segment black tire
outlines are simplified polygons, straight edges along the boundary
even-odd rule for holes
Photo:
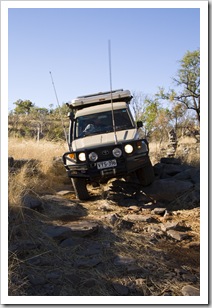
[[[140,168],[137,172],[137,176],[141,185],[143,186],[147,186],[151,184],[154,180],[154,170],[150,160],[149,161],[144,167]]]
[[[74,190],[76,195],[78,199],[83,200],[88,200],[90,196],[89,195],[86,185],[86,180],[82,178],[73,178],[71,179]]]

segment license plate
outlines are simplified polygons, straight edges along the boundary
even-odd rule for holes
[[[101,162],[97,162],[97,169],[102,169],[109,168],[117,166],[117,163],[115,159],[111,160]]]

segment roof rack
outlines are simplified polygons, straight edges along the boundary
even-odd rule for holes
[[[111,102],[111,93],[112,95],[112,99],[113,103],[123,101],[129,103],[132,98],[132,96],[129,90],[118,89],[111,92],[110,91],[104,92],[100,92],[92,94],[81,96],[79,96],[75,99],[68,105],[74,109],[81,109],[86,107],[91,106],[108,103],[109,102]]]

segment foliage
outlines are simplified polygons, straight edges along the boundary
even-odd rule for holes
[[[26,114],[28,115],[33,107],[34,107],[34,104],[29,100],[24,100],[24,101],[20,99],[18,100],[14,103],[16,106],[14,110],[15,114]]]
[[[67,115],[69,111],[69,109],[65,103],[64,103],[59,107],[55,108],[52,113],[56,116],[67,116]]]
[[[31,109],[31,114],[35,115],[33,116],[38,116],[38,117],[42,115],[45,116],[49,114],[49,110],[46,108],[35,107]]]
[[[158,97],[173,102],[184,105],[188,109],[195,111],[198,123],[200,123],[200,50],[196,50],[192,52],[188,51],[186,53],[180,62],[181,66],[177,73],[177,77],[173,79],[174,83],[179,89],[178,93],[173,89],[166,93],[165,92],[164,88],[160,88],[160,92],[158,93]]]
[[[154,128],[155,124],[154,124],[156,120],[158,114],[159,104],[158,100],[153,100],[146,98],[145,101],[145,111],[143,117],[144,117],[145,125],[146,128],[148,132],[152,131]]]
[[[168,130],[170,126],[171,117],[171,113],[168,109],[163,107],[157,98],[149,98],[148,96],[144,96],[141,92],[133,94],[132,107],[134,115],[136,121],[142,121],[144,125],[143,127],[145,136],[154,138],[154,139],[162,141],[164,139],[168,138]]]

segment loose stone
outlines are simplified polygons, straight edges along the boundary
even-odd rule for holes
[[[187,285],[183,287],[181,291],[184,296],[200,296],[200,290],[190,285]]]

